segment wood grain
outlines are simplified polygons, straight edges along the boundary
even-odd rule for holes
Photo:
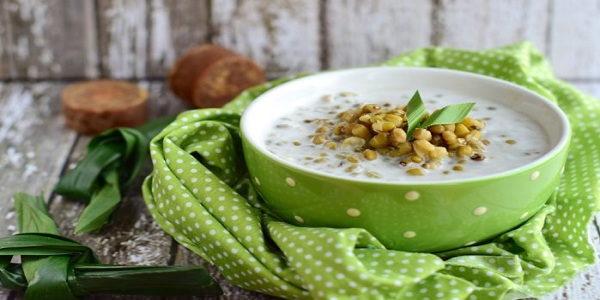
[[[254,59],[266,69],[268,77],[272,78],[302,72],[316,71],[320,69],[319,18],[319,1],[315,0],[296,1],[292,0],[266,1],[236,0],[213,1],[211,12],[211,24],[213,32],[211,41],[229,48]]]
[[[551,29],[550,32],[550,49],[551,59],[556,73],[559,77],[571,79],[593,79],[600,80],[600,39],[598,38],[600,30],[600,1],[596,0],[579,0],[576,5],[568,1],[554,1]]]
[[[63,85],[43,83],[33,84],[24,84],[10,83],[0,85],[0,194],[2,198],[0,202],[0,216],[4,226],[0,226],[0,237],[15,233],[16,223],[12,201],[13,194],[21,191],[36,195],[43,193],[46,197],[50,196],[52,190],[59,177],[62,168],[77,135],[66,130],[60,111],[58,97]]]
[[[95,37],[92,28],[94,28],[92,10],[93,2],[89,1],[69,0],[30,1],[1,0],[0,8],[0,78],[25,78],[32,79],[55,78],[88,77],[96,75],[94,58],[96,50]]]
[[[206,42],[208,29],[207,0],[200,1],[190,0],[180,1],[166,0],[139,1],[117,0],[98,0],[98,18],[101,64],[101,75],[115,78],[141,78],[164,77],[180,52],[196,44]]]
[[[512,0],[499,1],[487,0],[439,0],[440,5],[436,13],[436,45],[474,49],[479,49],[495,47],[524,40],[529,40],[542,51],[546,51],[547,47],[546,43],[547,27],[550,20],[548,16],[549,0],[530,1]]]
[[[17,223],[12,196],[17,192],[25,192],[36,195],[43,194],[48,197],[58,179],[64,162],[75,139],[75,135],[67,132],[60,114],[60,109],[56,99],[63,85],[43,83],[32,84],[14,83],[0,83],[0,236],[7,236],[15,233]],[[4,299],[9,293],[0,289],[0,298]]]
[[[413,49],[430,45],[433,32],[431,17],[434,8],[431,1],[391,0],[366,1],[354,0],[350,1],[342,0],[330,0],[324,8],[324,23],[326,68],[341,68],[366,65],[380,62],[399,54]]]

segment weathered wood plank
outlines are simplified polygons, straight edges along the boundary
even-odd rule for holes
[[[431,17],[433,9],[432,1],[391,0],[365,1],[354,0],[350,1],[342,0],[329,0],[324,7],[325,23],[324,28],[326,64],[325,68],[342,68],[376,63],[413,49],[430,45],[433,30]]]
[[[0,78],[50,78],[91,77],[96,76],[95,65],[96,49],[94,29],[93,1],[66,0],[34,1],[28,0],[2,0],[0,4],[0,27],[4,27],[0,34]]]
[[[319,37],[319,1],[314,0],[300,1],[289,0],[271,1],[239,0],[225,0],[223,1],[213,1],[211,12],[211,24],[213,29],[212,42],[225,46],[254,59],[267,70],[267,76],[271,78],[301,72],[319,70],[321,66],[319,56],[320,52]]]
[[[115,78],[148,78],[165,76],[178,55],[187,48],[206,41],[208,32],[208,9],[207,0],[198,1],[192,0],[179,1],[169,0],[135,1],[125,0],[98,0],[99,35],[101,59],[101,75]]]
[[[555,68],[556,74],[562,78],[577,79],[600,79],[600,41],[598,38],[598,32],[600,32],[600,20],[597,15],[600,15],[600,2],[596,0],[580,0],[575,4],[568,1],[554,1],[552,15],[550,30],[550,48],[551,60]]]
[[[435,21],[435,43],[439,45],[473,49],[489,48],[526,40],[532,41],[540,51],[547,51],[546,42],[549,5],[549,0],[531,1],[509,0],[503,1],[483,0],[440,0]]]
[[[0,164],[0,194],[0,216],[7,217],[6,226],[0,226],[0,236],[5,236],[15,232],[14,208],[11,199],[14,193],[21,191],[32,194],[49,196],[58,178],[65,160],[75,139],[75,135],[66,129],[60,112],[59,95],[63,85],[46,83],[28,84],[9,83],[11,84],[0,84]]]
[[[32,84],[11,83],[7,84],[0,83],[0,236],[7,236],[15,233],[17,223],[12,196],[17,192],[25,192],[36,195],[43,194],[49,196],[57,180],[64,162],[75,139],[75,135],[66,131],[63,124],[57,99],[62,85],[44,83]],[[0,299],[9,294],[7,291],[0,291]]]
[[[149,50],[148,77],[165,76],[177,57],[193,46],[207,42],[209,34],[209,9],[208,0],[188,0],[184,1],[178,0],[153,0],[150,5],[150,27],[149,29],[151,37]]]
[[[0,79],[7,78],[9,74],[9,70],[10,56],[7,50],[9,49],[9,36],[11,28],[11,24],[8,22],[7,3],[6,1],[0,1]]]

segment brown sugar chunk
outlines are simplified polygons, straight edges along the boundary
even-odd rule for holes
[[[232,99],[245,89],[264,82],[265,78],[265,71],[252,60],[223,47],[217,45],[205,44],[192,49],[179,58],[169,73],[168,83],[174,94],[191,105],[198,108],[219,107]]]
[[[91,135],[97,134],[109,129],[117,127],[136,127],[143,124],[147,119],[147,101],[148,95],[146,90],[135,84],[123,81],[111,80],[93,80],[71,84],[66,87],[61,94],[61,98],[66,125],[70,128],[82,134]]]

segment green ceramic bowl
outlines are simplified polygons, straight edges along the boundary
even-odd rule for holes
[[[483,242],[520,225],[542,208],[557,186],[565,163],[570,135],[568,120],[557,106],[539,95],[519,86],[500,80],[470,73],[440,69],[425,68],[377,67],[326,72],[294,80],[274,88],[257,98],[242,115],[241,126],[244,153],[252,181],[270,212],[283,221],[300,226],[348,228],[357,227],[366,229],[389,249],[425,252],[436,252]],[[355,179],[312,170],[289,162],[269,152],[265,146],[266,133],[282,112],[300,108],[304,101],[338,91],[415,91],[425,91],[429,89],[446,90],[461,94],[470,99],[487,99],[511,105],[541,125],[549,139],[549,150],[540,157],[514,169],[467,179],[451,177],[447,180],[425,181],[413,183]]]

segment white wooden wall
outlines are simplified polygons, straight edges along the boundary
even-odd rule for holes
[[[549,57],[559,78],[578,81],[600,81],[600,0],[370,0],[78,0],[0,0],[0,79],[66,79],[108,77],[130,79],[163,78],[178,55],[195,45],[207,42],[219,43],[251,57],[266,67],[270,78],[298,72],[363,65],[378,62],[414,48],[435,45],[473,49],[482,49],[525,40],[529,40]]]

